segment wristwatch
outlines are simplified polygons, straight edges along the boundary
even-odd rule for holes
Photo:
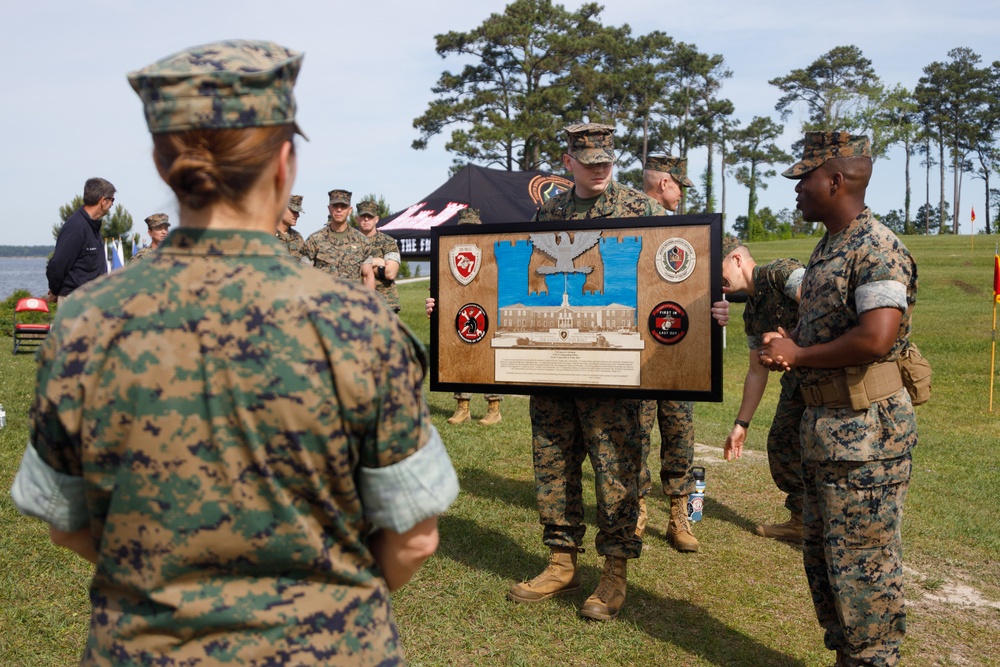
[[[748,429],[750,424],[750,422],[738,419],[734,420],[734,425],[737,425],[743,427],[744,429]]]

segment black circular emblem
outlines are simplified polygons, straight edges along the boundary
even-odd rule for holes
[[[487,333],[489,324],[487,315],[485,311],[480,305],[474,303],[470,303],[461,307],[456,317],[456,329],[461,339],[466,342],[472,344],[476,343],[483,339]]]
[[[688,330],[688,316],[684,308],[674,302],[667,301],[659,303],[650,313],[648,323],[651,334],[659,343],[670,345],[678,343],[685,337]]]

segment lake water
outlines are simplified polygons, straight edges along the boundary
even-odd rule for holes
[[[44,297],[48,290],[45,272],[47,258],[41,257],[0,257],[0,300],[5,299],[18,289],[27,289],[33,296]],[[428,276],[430,266],[428,262],[408,262],[412,272],[419,267],[420,275],[424,277]]]
[[[47,258],[43,257],[0,257],[0,300],[5,299],[18,289],[27,289],[32,296],[43,297],[48,293],[47,279],[45,273]]]

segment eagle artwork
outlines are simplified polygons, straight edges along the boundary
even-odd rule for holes
[[[542,274],[565,273],[581,273],[588,274],[593,271],[593,267],[589,266],[574,267],[574,259],[598,243],[602,233],[601,231],[577,231],[572,241],[566,231],[558,232],[559,241],[556,240],[557,234],[530,234],[529,238],[535,247],[556,261],[555,267],[547,265],[538,267],[537,273]]]

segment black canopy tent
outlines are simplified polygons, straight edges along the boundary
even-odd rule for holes
[[[531,219],[539,206],[552,196],[571,187],[572,182],[566,178],[541,171],[513,172],[467,165],[437,189],[419,202],[379,221],[378,229],[399,241],[402,258],[409,260],[425,260],[430,258],[430,229],[438,225],[457,225],[458,211],[468,207],[478,208],[483,223],[525,222]]]

